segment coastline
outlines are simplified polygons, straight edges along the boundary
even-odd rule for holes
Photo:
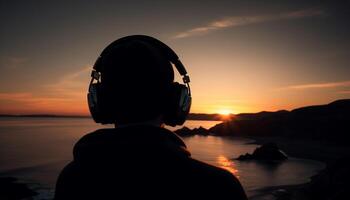
[[[321,162],[326,165],[325,169],[318,172],[313,176],[309,177],[309,181],[305,183],[292,185],[284,185],[268,187],[263,188],[256,190],[256,194],[248,198],[251,200],[305,200],[311,199],[311,198],[307,191],[313,183],[313,177],[321,176],[324,170],[334,163],[338,160],[344,157],[350,156],[350,147],[347,147],[344,145],[341,146],[334,143],[321,141],[315,141],[307,139],[294,139],[282,137],[245,137],[255,141],[247,144],[255,144],[260,145],[271,142],[275,143],[288,155],[292,157],[311,160]]]
[[[304,159],[308,159],[322,162],[328,165],[329,164],[342,157],[350,155],[349,151],[350,147],[347,146],[325,141],[314,140],[308,139],[296,139],[284,137],[245,137],[254,140],[251,144],[261,145],[265,143],[271,143],[269,142],[275,143],[284,151],[290,156]]]
[[[259,189],[256,191],[257,193],[249,198],[249,200],[309,200],[309,199],[303,190],[304,190],[304,188],[308,186],[308,183],[302,183],[304,184],[288,185],[284,185],[267,187]]]

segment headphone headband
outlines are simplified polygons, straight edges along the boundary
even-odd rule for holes
[[[93,67],[97,72],[98,72],[102,71],[99,69],[99,63],[104,55],[105,54],[110,51],[110,49],[116,46],[129,41],[133,41],[137,40],[144,41],[148,42],[158,47],[165,55],[169,61],[175,65],[175,67],[182,77],[183,75],[183,81],[186,83],[190,82],[190,80],[187,74],[187,72],[184,66],[177,55],[169,46],[155,38],[149,36],[143,35],[131,35],[119,39],[113,42],[104,49]]]

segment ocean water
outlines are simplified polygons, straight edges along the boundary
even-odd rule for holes
[[[0,176],[14,176],[25,182],[32,183],[30,186],[39,191],[38,199],[52,197],[56,180],[60,171],[72,158],[72,148],[79,138],[88,133],[100,128],[109,127],[96,124],[91,119],[85,118],[8,118],[2,117],[0,120]],[[321,163],[314,161],[295,158],[292,158],[285,162],[279,164],[269,165],[259,162],[250,161],[243,162],[232,160],[242,154],[251,153],[258,145],[246,144],[252,141],[242,138],[219,137],[210,136],[196,136],[184,138],[185,142],[192,154],[192,157],[226,169],[238,177],[249,196],[253,195],[257,189],[273,186],[304,183],[308,181],[311,176],[315,174],[325,166]],[[212,127],[220,121],[196,121],[188,120],[185,125],[191,128],[202,126],[206,128]],[[166,127],[173,130],[181,127]]]

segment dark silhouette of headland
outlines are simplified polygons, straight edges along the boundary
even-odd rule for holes
[[[269,137],[274,136],[319,140],[328,140],[340,143],[348,143],[348,141],[350,130],[350,99],[344,99],[342,100],[338,100],[325,105],[317,105],[298,108],[290,111],[284,110],[273,112],[269,112],[265,111],[257,113],[244,113],[235,115],[231,120],[227,120],[214,126],[207,130],[209,135],[222,136],[263,137]],[[185,129],[176,131],[178,134],[183,136],[190,135],[195,135],[186,128]],[[202,130],[200,134],[206,131]],[[194,130],[194,132],[198,132],[198,130]]]

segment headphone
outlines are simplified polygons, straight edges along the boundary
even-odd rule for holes
[[[97,59],[93,67],[91,74],[91,79],[88,90],[87,99],[90,112],[93,118],[96,123],[107,124],[117,123],[116,113],[112,113],[112,109],[107,109],[109,106],[101,106],[101,76],[103,76],[101,69],[103,65],[102,60],[111,50],[113,48],[124,43],[132,41],[141,41],[147,43],[161,52],[161,56],[165,57],[169,62],[173,64],[181,76],[184,84],[181,84],[177,82],[173,82],[170,91],[171,98],[169,104],[163,114],[164,123],[171,126],[182,125],[185,121],[189,113],[192,99],[190,87],[189,85],[190,79],[184,66],[175,52],[168,46],[162,42],[152,37],[143,35],[131,35],[119,39],[113,42],[105,48]]]

